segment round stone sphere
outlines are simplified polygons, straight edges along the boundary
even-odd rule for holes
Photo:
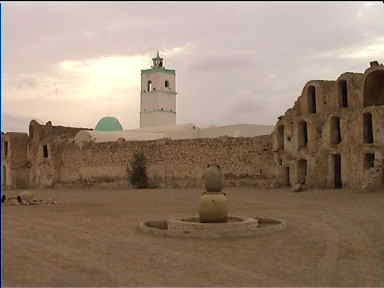
[[[206,169],[203,176],[205,184],[206,191],[209,192],[218,193],[222,191],[223,187],[223,177],[222,172],[219,166],[215,165],[211,165]]]
[[[199,214],[200,222],[202,223],[227,222],[228,218],[227,198],[226,198],[225,194],[221,193],[206,193],[201,196],[200,201]]]

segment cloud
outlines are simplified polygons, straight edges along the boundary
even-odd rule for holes
[[[322,57],[326,57],[346,59],[364,59],[368,60],[376,58],[381,58],[384,54],[384,36],[373,40],[366,44],[354,47],[346,47],[342,49],[339,49],[335,51],[329,51],[318,56]]]
[[[32,75],[24,74],[6,83],[6,95],[12,95],[12,97],[6,97],[7,112],[22,117],[37,117],[42,116],[58,122],[72,122],[77,123],[74,119],[89,118],[85,122],[88,126],[104,113],[118,115],[133,125],[138,125],[138,97],[140,81],[140,69],[150,62],[149,57],[144,55],[135,56],[111,56],[92,59],[85,59],[81,61],[65,60],[57,63],[55,72],[50,74],[40,74]],[[72,115],[68,119],[68,113]]]
[[[249,123],[262,124],[258,123],[258,117],[255,117],[255,114],[259,115],[264,113],[263,112],[267,106],[264,99],[257,96],[259,95],[249,95],[248,97],[244,97],[244,95],[242,99],[237,99],[229,105],[226,110],[221,117],[221,121],[225,121],[230,124],[243,123]]]
[[[147,2],[91,3],[85,2],[77,3],[41,2],[32,4],[7,2],[5,12],[5,112],[15,117],[33,117],[50,120],[58,124],[73,126],[93,127],[100,118],[106,114],[118,117],[125,128],[138,128],[140,89],[140,70],[151,67],[151,59],[158,49],[165,60],[166,66],[176,70],[177,88],[177,122],[219,123],[251,121],[257,123],[274,124],[277,117],[291,107],[307,81],[319,79],[331,80],[346,71],[363,72],[373,58],[383,63],[384,47],[382,18],[384,7],[381,2],[315,3],[272,3],[260,2],[234,3],[230,2],[186,3],[167,2],[157,3]]]
[[[193,43],[188,42],[188,43],[178,47],[174,47],[170,49],[164,48],[166,49],[161,50],[161,54],[165,56],[166,57],[172,57],[182,55],[191,55],[196,47]]]
[[[190,70],[199,72],[226,71],[239,70],[243,70],[254,66],[255,64],[253,60],[249,58],[241,57],[221,57],[216,55],[212,57],[202,59],[190,66]]]

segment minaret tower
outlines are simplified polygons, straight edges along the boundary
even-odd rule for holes
[[[151,69],[141,70],[141,92],[140,115],[140,128],[143,128],[157,126],[161,126],[176,125],[176,93],[175,70],[165,69],[163,59],[159,57],[159,52],[157,52],[157,56],[153,59],[153,65]]]

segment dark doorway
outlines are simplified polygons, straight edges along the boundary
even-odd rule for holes
[[[339,80],[338,83],[338,88],[339,96],[340,106],[345,108],[348,107],[348,98],[347,81],[345,80]]]
[[[278,125],[277,134],[278,149],[280,150],[284,150],[284,143],[285,145],[284,141],[285,135],[284,136],[285,132],[284,125],[280,125],[279,127]]]
[[[4,165],[1,167],[3,168],[2,177],[2,188],[5,189],[6,189],[6,166]]]
[[[341,166],[341,155],[339,154],[335,154],[333,155],[334,171],[334,184],[336,189],[342,188],[342,183]]]
[[[307,122],[305,121],[300,121],[298,125],[298,142],[299,148],[304,147],[306,147],[308,142],[308,133]]]
[[[43,156],[44,158],[48,158],[48,146],[47,145],[43,145]]]
[[[373,153],[367,153],[366,155],[365,153],[364,161],[364,165],[365,169],[373,168],[375,165],[375,154]]]
[[[8,152],[8,141],[4,141],[4,154],[5,158],[7,158]]]
[[[330,139],[331,144],[339,144],[341,141],[341,137],[340,122],[340,118],[338,117],[332,117],[331,120],[331,129],[330,133],[331,139]]]
[[[372,114],[370,113],[364,113],[363,116],[363,133],[364,143],[374,143],[373,127]]]
[[[302,159],[298,161],[298,183],[303,184],[307,183],[306,182],[307,170],[307,160],[303,159]]]
[[[290,167],[285,167],[285,176],[284,174],[285,178],[285,184],[289,186],[291,186],[290,177]]]
[[[317,112],[316,101],[316,90],[314,86],[309,86],[308,89],[308,107],[309,113],[315,113]]]

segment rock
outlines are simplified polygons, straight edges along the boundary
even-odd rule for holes
[[[26,203],[32,203],[34,199],[34,194],[30,191],[24,190],[26,191],[23,191],[17,195],[17,200],[18,198],[19,202]]]
[[[294,185],[291,189],[292,192],[301,192],[303,191],[303,187],[302,184],[299,183],[299,184]]]

